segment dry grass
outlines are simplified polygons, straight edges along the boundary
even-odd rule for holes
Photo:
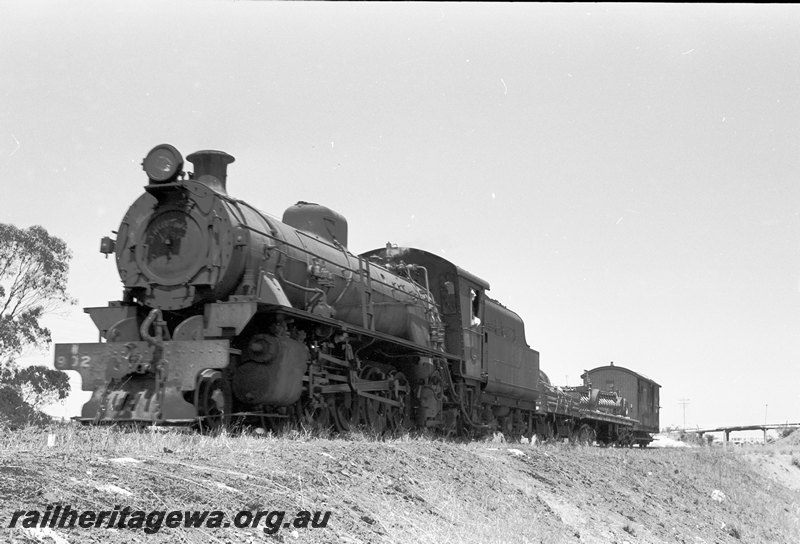
[[[383,440],[362,432],[340,438],[295,431],[280,435],[244,433],[213,436],[174,431],[126,432],[111,428],[60,427],[47,432],[28,431],[0,434],[0,527],[5,527],[13,510],[43,508],[54,503],[71,504],[73,508],[104,510],[120,504],[147,511],[217,509],[232,514],[239,510],[331,510],[331,521],[326,529],[284,530],[270,536],[259,529],[163,529],[154,535],[102,529],[59,531],[67,542],[400,542],[438,543],[483,542],[631,542],[800,542],[800,495],[756,473],[741,453],[715,448],[640,450],[575,447],[560,443],[540,445],[483,442],[457,443],[409,435]],[[0,529],[0,540],[29,538],[23,531]],[[110,483],[133,494],[124,498],[98,489]],[[715,490],[725,495],[720,502],[711,498]],[[55,435],[53,447],[47,447],[48,434]]]

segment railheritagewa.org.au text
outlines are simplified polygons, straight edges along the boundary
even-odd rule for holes
[[[210,528],[253,528],[262,527],[265,534],[274,534],[283,529],[317,529],[327,527],[331,515],[330,511],[308,511],[304,510],[291,513],[281,510],[241,510],[230,515],[220,510],[191,511],[187,510],[159,510],[147,511],[117,505],[111,510],[77,510],[68,505],[49,505],[45,510],[19,510],[12,513],[7,528],[78,528],[85,529],[96,528],[140,530],[148,534],[158,533],[162,528]]]

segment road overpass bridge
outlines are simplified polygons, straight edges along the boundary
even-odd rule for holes
[[[731,432],[739,431],[762,430],[764,435],[764,443],[766,443],[767,433],[768,430],[791,428],[800,428],[800,423],[783,423],[781,424],[761,424],[738,426],[728,426],[713,428],[691,430],[687,429],[683,431],[688,433],[692,432],[698,434],[701,438],[705,433],[716,432],[724,432],[724,441],[725,443],[729,442]]]

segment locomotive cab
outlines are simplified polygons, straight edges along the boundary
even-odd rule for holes
[[[489,396],[492,402],[502,404],[509,397],[532,403],[538,398],[539,354],[530,348],[526,341],[523,321],[517,314],[487,296],[490,283],[436,255],[419,249],[390,247],[365,253],[362,257],[373,258],[396,265],[410,263],[427,271],[429,286],[439,306],[444,325],[445,351],[458,357],[460,361],[453,373],[479,386],[481,393]]]
[[[488,283],[460,268],[456,267],[459,289],[460,315],[459,323],[463,338],[463,352],[457,350],[456,353],[463,354],[462,375],[481,380],[485,380],[488,376],[488,369],[486,364],[484,334],[485,292],[489,287]]]

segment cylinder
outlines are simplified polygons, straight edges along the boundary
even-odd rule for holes
[[[243,362],[237,367],[233,380],[233,392],[239,400],[251,405],[264,405],[285,406],[290,405],[299,399],[303,390],[303,377],[306,370],[309,355],[307,347],[302,343],[286,337],[277,337],[265,334],[260,334],[251,339],[243,357]]]

